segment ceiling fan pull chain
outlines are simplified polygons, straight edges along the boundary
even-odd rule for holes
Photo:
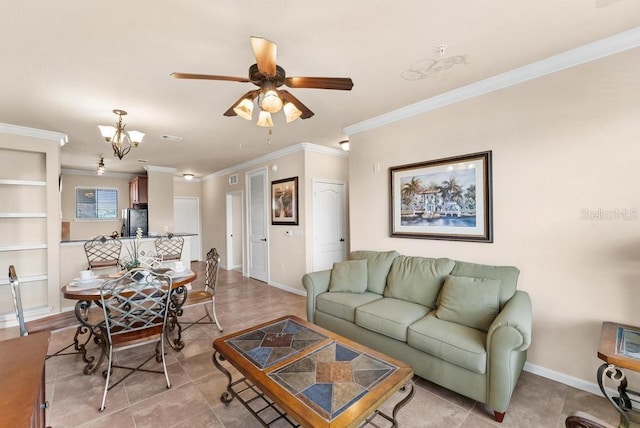
[[[270,145],[271,145],[272,128],[273,127],[269,127],[268,129],[268,133],[267,144]]]

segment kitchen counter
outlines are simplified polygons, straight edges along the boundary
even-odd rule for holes
[[[59,241],[61,245],[76,245],[80,244],[84,245],[84,243],[93,239],[94,238],[88,239],[64,240]],[[145,235],[142,238],[143,241],[154,240],[164,235],[151,236]],[[193,236],[197,236],[197,234],[189,233],[175,233],[172,235],[177,236],[186,237]],[[136,239],[136,236],[130,236],[128,237],[120,237],[119,239],[124,242],[129,241]]]

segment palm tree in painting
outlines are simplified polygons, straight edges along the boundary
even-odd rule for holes
[[[410,182],[404,183],[401,190],[402,200],[403,205],[407,206],[411,204],[415,196],[423,191],[422,183],[419,177],[412,177]]]
[[[442,182],[441,190],[443,195],[444,201],[448,202],[451,201],[458,202],[462,200],[462,188],[457,182],[455,176],[451,176],[449,180],[446,180]]]
[[[472,185],[469,185],[464,194],[464,198],[465,204],[468,208],[468,209],[475,210],[476,206],[476,188],[475,184],[470,184]]]

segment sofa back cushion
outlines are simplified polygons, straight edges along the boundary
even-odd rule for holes
[[[500,308],[502,308],[506,302],[510,300],[515,293],[516,289],[517,281],[520,271],[516,268],[512,266],[498,266],[484,265],[465,262],[456,261],[451,275],[456,276],[493,279],[501,281],[500,292]]]
[[[436,309],[436,301],[444,280],[446,276],[450,274],[455,264],[453,260],[442,258],[437,259],[420,257],[403,256],[399,256],[394,259],[387,277],[387,286],[384,292],[384,297],[390,297],[424,305],[432,309]]]
[[[331,292],[341,292],[362,293],[366,291],[367,287],[367,260],[349,260],[342,262],[333,264],[333,268],[331,272],[329,290]]]
[[[367,260],[367,291],[382,295],[386,286],[387,276],[391,267],[392,261],[400,255],[397,251],[380,252],[376,251],[363,251],[355,251],[350,254],[348,258],[350,260]]]
[[[501,286],[501,281],[493,279],[455,276],[447,276],[438,299],[438,307],[435,314],[439,319],[453,322],[487,332],[498,313],[500,307],[499,298]]]

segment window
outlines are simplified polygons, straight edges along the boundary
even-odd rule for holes
[[[94,188],[76,188],[76,218],[95,219],[118,219],[118,194],[117,189],[107,188],[98,189]]]

